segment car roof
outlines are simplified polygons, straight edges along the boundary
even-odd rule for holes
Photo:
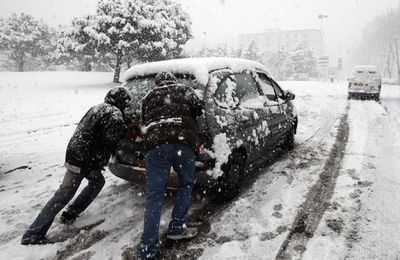
[[[268,76],[272,77],[265,66],[261,63],[245,59],[232,58],[208,57],[206,58],[189,58],[160,61],[136,65],[126,71],[123,77],[125,81],[127,81],[133,78],[156,74],[162,71],[168,71],[175,74],[187,74],[192,75],[196,78],[197,82],[203,85],[207,84],[210,71],[226,68],[232,69],[234,73],[241,72],[246,69],[252,69],[265,72]]]
[[[356,65],[353,69],[353,71],[360,70],[365,71],[369,70],[370,71],[375,71],[379,70],[377,68],[377,66],[371,65]]]

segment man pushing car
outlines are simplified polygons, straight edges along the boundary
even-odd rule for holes
[[[46,234],[56,216],[68,203],[74,196],[81,182],[85,177],[88,181],[88,184],[62,214],[60,219],[61,223],[68,224],[73,223],[78,216],[87,208],[100,192],[105,183],[102,173],[111,155],[114,154],[118,143],[126,134],[127,129],[124,118],[124,111],[128,106],[132,98],[128,90],[124,87],[116,87],[108,92],[103,103],[90,108],[78,124],[74,133],[67,146],[65,164],[66,172],[63,180],[59,188],[41,211],[35,220],[24,234],[21,241],[22,245],[53,243],[46,238]]]
[[[195,237],[198,233],[197,228],[185,226],[195,177],[195,169],[196,149],[199,145],[199,140],[196,119],[204,112],[202,103],[190,87],[178,84],[175,76],[168,72],[159,72],[155,78],[155,87],[142,99],[142,111],[141,115],[142,123],[146,129],[144,135],[145,147],[147,151],[146,158],[146,199],[144,219],[144,226],[140,244],[137,253],[138,259],[157,259],[159,239],[159,227],[164,196],[171,167],[177,172],[179,179],[179,185],[171,220],[169,224],[167,238],[174,240],[189,239]]]

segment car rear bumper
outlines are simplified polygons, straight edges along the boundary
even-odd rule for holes
[[[119,163],[109,163],[108,167],[112,174],[118,177],[133,183],[141,184],[145,184],[146,180],[146,169],[143,167],[138,167],[130,165]],[[204,187],[213,187],[218,182],[207,173],[207,169],[202,165],[196,164],[195,181],[195,186]],[[179,181],[177,173],[171,169],[169,180],[167,184],[168,188],[176,189],[178,187]]]
[[[380,97],[380,92],[374,93],[376,92],[371,92],[367,93],[363,92],[348,92],[348,94],[349,98],[364,99],[371,99],[371,98],[375,99],[379,99]]]
[[[364,91],[366,90],[349,90],[348,93],[354,95],[379,95],[380,93],[380,91],[378,90]]]

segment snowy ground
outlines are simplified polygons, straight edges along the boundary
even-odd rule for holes
[[[281,82],[282,87],[293,91],[296,95],[295,103],[300,117],[295,150],[278,158],[274,163],[263,169],[250,188],[246,189],[238,198],[209,220],[210,226],[180,251],[173,251],[184,260],[188,254],[201,259],[274,259],[283,255],[293,259],[400,259],[400,228],[397,216],[400,212],[399,194],[400,182],[400,119],[400,86],[383,86],[382,102],[354,100],[347,101],[346,85],[316,82]],[[108,83],[113,76],[109,73],[43,72],[27,73],[0,73],[0,259],[130,259],[129,255],[137,244],[142,230],[144,194],[143,187],[129,184],[106,171],[107,184],[96,200],[76,222],[75,227],[105,219],[103,223],[88,231],[84,231],[64,242],[42,246],[23,246],[19,244],[21,236],[42,207],[58,187],[62,179],[65,148],[77,122],[90,106],[100,102],[113,84]],[[319,210],[321,217],[313,219],[313,236],[305,239],[292,233],[303,204],[313,198],[309,191],[319,187],[320,175],[330,169],[329,164],[334,158],[332,152],[339,142],[344,147],[343,158],[338,163],[338,177],[333,179],[332,194]],[[166,201],[161,230],[165,230],[169,217],[173,200],[170,196]],[[53,236],[75,228],[60,225],[56,219],[48,235]],[[347,143],[338,133],[345,122],[349,127]],[[195,196],[192,209],[200,208],[206,203]],[[281,249],[285,243],[289,244],[286,250]]]

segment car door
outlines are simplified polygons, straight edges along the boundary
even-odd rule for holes
[[[265,106],[270,110],[267,121],[271,132],[270,138],[266,139],[266,145],[270,149],[274,148],[279,142],[279,139],[284,128],[286,123],[286,120],[282,105],[276,92],[276,90],[273,85],[273,81],[264,73],[260,72],[257,72],[258,79],[258,83],[261,89],[262,93],[266,98],[266,102]]]
[[[229,140],[231,148],[242,146],[246,147],[249,161],[252,161],[258,158],[262,152],[260,148],[263,143],[262,137],[263,125],[260,119],[261,112],[260,107],[264,104],[258,99],[262,96],[251,71],[244,71],[241,73],[233,73],[227,69],[212,73],[210,81],[211,85],[206,93],[207,103],[206,101],[207,119],[211,132],[214,137],[224,133]]]
[[[236,74],[237,89],[237,93],[239,100],[239,106],[238,115],[246,117],[243,121],[245,122],[244,129],[246,129],[245,135],[247,140],[254,148],[254,159],[264,157],[266,150],[266,139],[270,137],[270,126],[268,122],[268,117],[270,114],[270,108],[266,106],[266,99],[257,83],[256,74],[252,71],[246,71],[246,73]]]
[[[277,95],[278,101],[281,107],[282,112],[282,116],[280,122],[281,128],[278,137],[283,138],[283,137],[292,127],[291,125],[294,120],[295,111],[293,111],[293,105],[290,103],[291,101],[287,99],[284,91],[282,89],[273,79],[270,79],[271,82]]]

